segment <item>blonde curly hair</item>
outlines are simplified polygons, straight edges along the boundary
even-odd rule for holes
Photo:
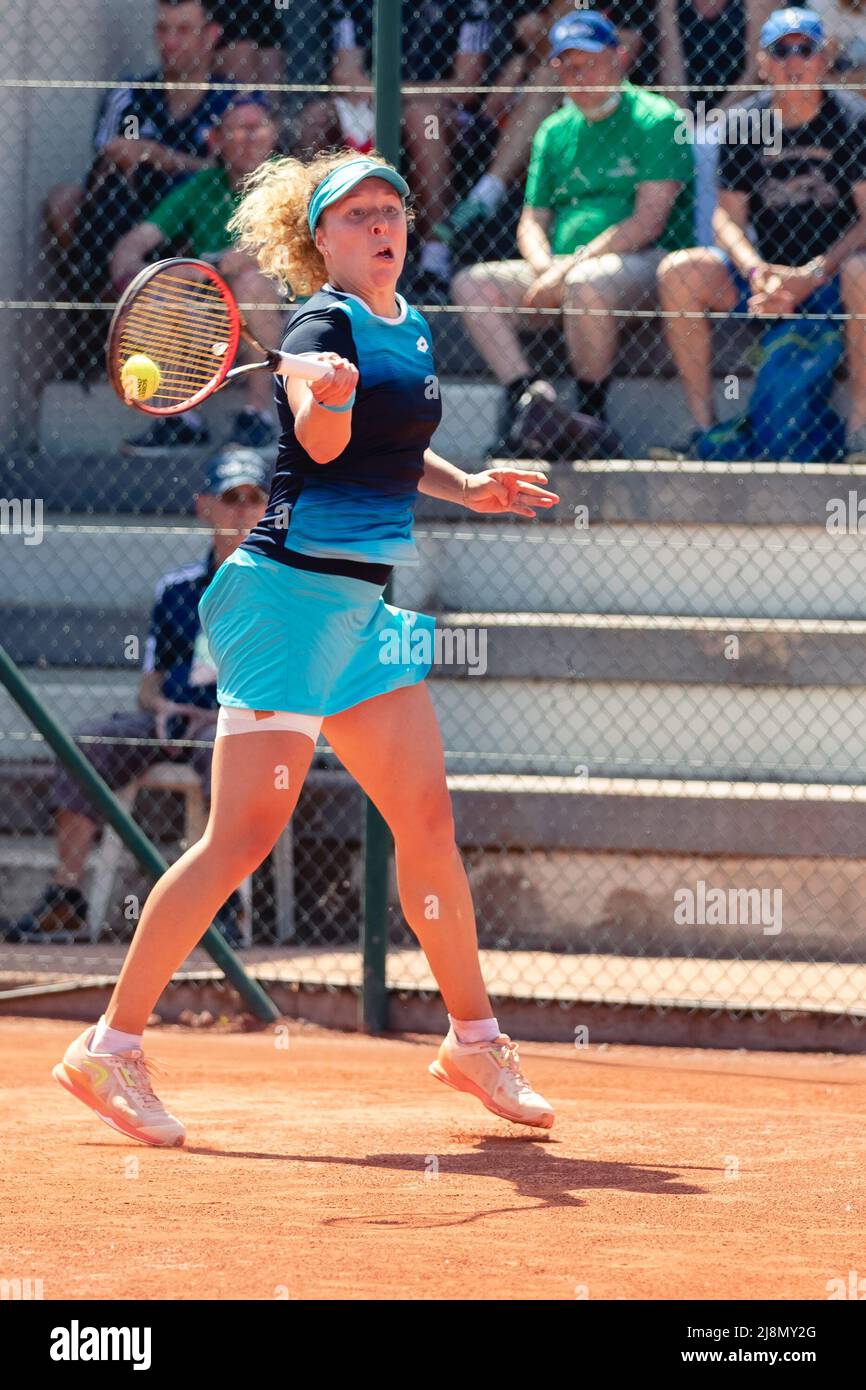
[[[328,174],[342,165],[359,158],[357,150],[345,149],[319,154],[309,161],[287,156],[269,158],[243,180],[240,201],[226,227],[235,238],[235,247],[254,255],[263,273],[286,287],[291,298],[311,295],[327,281],[325,263],[310,233],[307,220],[309,202],[316,188]],[[367,157],[392,169],[393,165],[372,149]],[[414,215],[407,207],[407,222],[411,226]]]

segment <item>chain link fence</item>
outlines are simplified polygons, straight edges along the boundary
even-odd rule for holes
[[[859,535],[866,442],[866,250],[866,9],[823,0],[820,17],[777,22],[757,0],[603,7],[463,2],[402,5],[402,149],[417,215],[401,290],[429,318],[444,412],[434,448],[469,471],[523,459],[549,474],[561,503],[532,521],[482,519],[422,496],[417,509],[420,564],[395,574],[394,602],[438,616],[431,691],[440,718],[460,844],[472,885],[487,981],[494,994],[533,1000],[863,1016],[864,742],[860,712],[866,684],[866,567]],[[201,496],[206,462],[228,441],[275,459],[274,423],[253,387],[233,387],[191,416],[155,426],[121,406],[104,381],[104,335],[117,294],[142,265],[170,254],[197,254],[221,266],[249,312],[285,324],[295,307],[233,252],[225,228],[242,176],[271,154],[374,147],[371,3],[154,4],[148,23],[117,0],[86,0],[71,36],[41,2],[8,6],[1,20],[7,242],[2,273],[0,549],[3,645],[169,859],[200,835],[206,817],[216,692],[197,629],[196,605],[231,527]],[[149,887],[6,696],[0,696],[0,853],[3,865],[1,968],[6,982],[116,973]],[[360,987],[358,935],[363,895],[363,797],[322,740],[294,819],[272,855],[223,909],[217,924],[259,974],[315,985]],[[389,987],[430,994],[435,986],[391,886]]]

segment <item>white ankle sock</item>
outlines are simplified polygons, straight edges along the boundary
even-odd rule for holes
[[[142,1047],[142,1035],[135,1035],[116,1030],[108,1026],[104,1014],[98,1022],[89,1050],[96,1053],[107,1053],[114,1054]]]
[[[481,202],[492,212],[496,211],[504,198],[506,191],[506,185],[498,176],[490,174],[484,174],[473,188],[470,197]]]
[[[460,1044],[469,1044],[495,1040],[501,1034],[497,1019],[493,1017],[475,1020],[456,1020],[449,1013],[448,1017]]]

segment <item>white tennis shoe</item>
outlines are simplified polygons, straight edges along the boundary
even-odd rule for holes
[[[151,1146],[174,1147],[182,1145],[185,1137],[185,1127],[168,1112],[154,1092],[150,1072],[161,1070],[137,1048],[117,1054],[95,1053],[89,1049],[96,1029],[92,1025],[70,1043],[62,1060],[53,1069],[52,1075],[67,1091],[92,1109],[106,1123],[124,1135]]]
[[[500,1034],[495,1040],[476,1044],[460,1044],[452,1026],[440,1047],[437,1059],[427,1068],[433,1076],[456,1089],[475,1095],[487,1109],[501,1117],[514,1122],[547,1129],[554,1124],[554,1109],[540,1094],[533,1090],[520,1068],[518,1044],[505,1034]]]

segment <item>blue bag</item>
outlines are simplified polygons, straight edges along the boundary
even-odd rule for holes
[[[816,319],[784,319],[771,324],[761,339],[758,371],[746,413],[704,431],[695,440],[695,452],[698,459],[813,462],[835,462],[845,457],[845,422],[829,404],[834,385],[834,373],[844,350],[840,321]],[[838,282],[834,281],[811,294],[801,305],[803,313],[829,314],[840,313]]]

